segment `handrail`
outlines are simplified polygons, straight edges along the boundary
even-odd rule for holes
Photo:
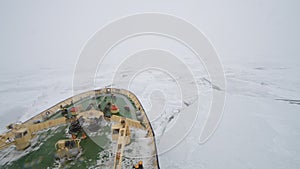
[[[156,164],[158,169],[160,169],[158,156],[156,143],[155,134],[153,130],[153,128],[145,111],[141,103],[138,99],[136,95],[129,91],[125,89],[109,88],[99,88],[101,89],[97,89],[84,92],[81,93],[63,100],[38,114],[31,118],[25,121],[23,124],[30,124],[34,122],[35,120],[40,119],[48,112],[50,112],[50,116],[56,113],[56,110],[59,109],[60,105],[71,105],[71,103],[75,104],[78,101],[88,97],[94,96],[105,93],[116,93],[121,94],[128,97],[133,102],[135,107],[139,109],[144,115],[144,117],[143,122],[148,130],[151,129],[151,134],[150,132],[148,136],[152,136],[154,144],[154,151],[156,159],[157,164]],[[12,133],[9,131],[4,134],[6,135]]]

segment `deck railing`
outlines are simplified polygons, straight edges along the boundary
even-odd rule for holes
[[[74,104],[79,101],[85,98],[91,97],[102,94],[107,93],[112,93],[121,94],[128,97],[133,103],[136,108],[144,115],[143,122],[142,122],[145,126],[146,129],[152,132],[148,132],[148,137],[152,137],[152,141],[154,145],[153,155],[154,153],[155,155],[157,168],[160,169],[157,149],[155,135],[152,126],[144,109],[142,105],[136,96],[136,95],[129,91],[124,89],[110,88],[101,88],[103,89],[98,89],[85,92],[79,94],[72,97],[66,99],[49,108],[35,116],[24,122],[23,124],[32,124],[37,121],[42,119],[45,115],[51,116],[55,114],[62,104],[62,106],[72,105],[70,104]],[[11,132],[6,132],[6,136],[13,134]],[[36,128],[40,128],[43,126],[36,125],[39,126]]]

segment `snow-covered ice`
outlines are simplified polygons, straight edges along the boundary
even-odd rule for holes
[[[280,64],[276,65],[275,63],[267,64],[254,63],[238,66],[230,64],[224,66],[227,79],[227,95],[224,115],[219,127],[209,141],[201,145],[199,143],[199,137],[204,117],[200,115],[190,134],[179,144],[171,150],[160,155],[160,163],[162,168],[181,168],[184,166],[188,168],[279,168],[298,168],[300,165],[300,132],[299,117],[300,119],[300,105],[285,100],[295,100],[299,99],[300,83],[299,79],[295,78],[299,68],[296,63]],[[57,74],[64,74],[63,70],[55,70],[52,69],[39,72],[32,72],[29,77],[18,72],[12,75],[6,77],[2,74],[1,82],[5,85],[1,90],[1,113],[1,129],[4,130],[5,125],[11,122],[25,119],[34,115],[61,100],[71,95],[72,91],[68,81],[69,79],[62,76],[54,76]],[[153,117],[154,120],[153,125],[155,132],[158,136],[162,134],[164,130],[169,124],[168,118],[157,117],[155,113]],[[184,113],[185,109],[179,112],[171,111],[159,115],[168,117],[173,114]],[[152,108],[148,106],[149,98],[140,98],[147,110]],[[135,89],[137,96],[142,96],[150,89],[144,90]],[[142,82],[147,83],[147,78],[143,77],[139,82],[143,87],[148,86]],[[153,99],[164,99],[164,96],[154,93]],[[20,80],[15,81],[14,75]],[[157,87],[158,84],[149,87]],[[158,147],[160,147],[158,137]],[[65,76],[69,76],[66,72]]]
[[[127,2],[100,2],[96,5],[92,3],[46,2],[40,3],[20,2],[16,5],[11,2],[0,4],[0,20],[2,24],[0,30],[1,61],[0,82],[0,132],[5,131],[5,126],[13,122],[26,120],[62,100],[73,95],[72,86],[73,74],[77,56],[87,40],[97,30],[112,20],[117,18],[142,12],[159,12],[166,13],[184,18],[202,31],[213,44],[219,55],[224,68],[227,85],[225,90],[226,96],[224,113],[220,124],[213,136],[204,144],[199,144],[199,138],[211,101],[211,90],[219,90],[216,85],[213,89],[203,66],[190,56],[190,52],[164,38],[154,39],[147,37],[129,40],[107,55],[111,60],[104,61],[95,76],[95,87],[104,87],[111,84],[111,78],[118,64],[111,64],[120,57],[127,56],[133,52],[142,49],[156,48],[169,50],[180,56],[194,73],[195,82],[182,76],[170,77],[163,73],[153,70],[149,70],[137,75],[129,89],[136,94],[141,101],[151,121],[157,137],[158,148],[161,153],[159,157],[161,168],[174,169],[188,168],[207,169],[300,169],[300,81],[299,74],[300,70],[299,59],[299,1],[222,1],[214,2],[210,1],[176,2],[152,3],[135,1],[131,3]],[[164,138],[181,116],[187,113],[199,98],[202,99],[195,125],[185,138],[171,150],[166,152],[162,144]],[[179,95],[173,82],[177,80],[185,81],[189,85],[196,84],[199,88],[199,94],[190,94],[188,98],[184,98],[178,102]],[[121,72],[121,77],[125,78],[135,70],[129,67]],[[115,87],[121,86],[122,79],[113,85]],[[106,68],[112,66],[110,70]]]

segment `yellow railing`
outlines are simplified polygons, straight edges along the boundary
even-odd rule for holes
[[[137,109],[142,113],[143,117],[144,117],[142,122],[148,132],[148,137],[151,137],[155,147],[153,151],[156,156],[157,154],[155,140],[152,128],[144,109],[143,108],[140,102],[134,94],[129,91],[124,89],[108,88],[103,88],[101,89],[100,89],[84,92],[75,96],[69,98],[64,100],[44,111],[23,123],[23,124],[27,126],[32,133],[41,130],[48,128],[66,123],[66,121],[64,117],[47,121],[42,123],[34,124],[34,122],[42,119],[46,114],[47,112],[48,116],[50,116],[55,114],[62,104],[62,106],[64,106],[69,105],[87,97],[90,97],[106,93],[116,93],[121,94],[128,97],[134,104]],[[6,143],[4,139],[0,139],[0,149],[1,149],[10,145]],[[6,133],[2,136],[6,137],[11,136],[14,134],[10,131]],[[139,124],[139,125],[134,122],[130,125],[136,125],[138,129],[139,128],[144,128],[143,126]],[[158,164],[156,164],[158,168],[159,168]],[[129,119],[128,119],[130,124],[131,123]]]

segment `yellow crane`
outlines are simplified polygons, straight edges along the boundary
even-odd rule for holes
[[[17,150],[23,150],[30,146],[31,140],[36,132],[49,128],[56,126],[62,125],[71,122],[71,119],[67,119],[64,117],[50,120],[36,124],[14,124],[11,131],[6,134],[3,138],[10,137],[14,138],[14,141],[10,143],[6,143],[0,144],[0,149],[4,148],[11,145],[11,144],[15,144]],[[130,127],[144,130],[145,128],[140,122],[135,120],[122,117],[116,115],[112,115],[108,120],[112,122],[117,122],[112,125],[112,140],[117,142],[116,155],[114,159],[114,169],[122,169],[122,164],[123,154],[125,146],[129,144],[131,139]],[[90,110],[83,112],[79,113],[78,116],[88,119],[88,117],[97,117],[104,116],[103,112],[96,110]],[[69,140],[59,140],[55,146],[59,155],[64,156],[65,147],[64,146],[66,141],[71,141]],[[80,139],[76,139],[76,146],[79,148]]]
[[[2,135],[2,137],[0,145],[0,149],[3,149],[13,144],[15,145],[17,150],[23,150],[30,146],[31,144],[31,140],[36,132],[39,131],[49,128],[60,125],[65,124],[68,122],[65,117],[61,117],[61,118],[54,119],[39,123],[35,124],[15,124],[11,125],[11,131],[6,133],[5,135]],[[6,139],[11,141],[4,141],[5,137]]]
[[[139,121],[134,120],[125,118],[118,116],[113,115],[111,118],[111,121],[117,122],[116,124],[112,125],[112,139],[113,141],[117,141],[117,146],[116,153],[114,161],[114,168],[112,169],[120,169],[122,168],[122,164],[123,154],[125,146],[129,144],[130,142],[131,137],[130,128],[131,127],[142,129],[145,129],[141,124]]]
[[[42,122],[35,124],[14,124],[10,125],[11,131],[7,132],[5,135],[1,135],[0,138],[0,149],[3,149],[13,144],[15,145],[17,150],[24,150],[28,147],[29,147],[31,143],[31,139],[34,137],[36,132],[56,126],[62,125],[65,124],[72,122],[72,120],[76,120],[76,118],[72,119],[66,119],[65,117],[61,117],[59,118],[53,119]],[[103,113],[103,112],[96,110],[90,110],[88,111],[82,112],[77,115],[80,116],[84,118],[91,117],[98,117],[104,114]],[[9,140],[11,141],[6,141]]]

